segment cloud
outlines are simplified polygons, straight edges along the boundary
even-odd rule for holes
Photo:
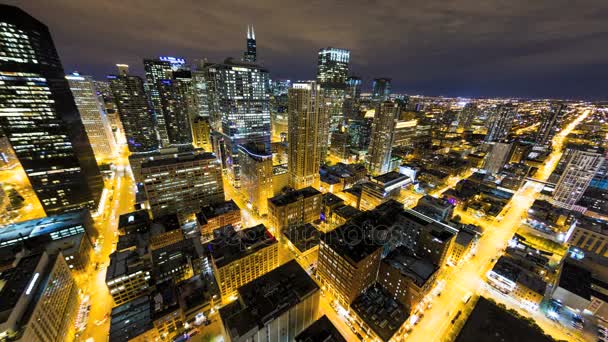
[[[364,78],[370,85],[372,77],[393,77],[394,89],[433,94],[440,92],[464,96],[467,89],[483,89],[476,95],[567,96],[594,98],[606,96],[593,81],[578,88],[560,87],[560,83],[584,80],[583,71],[591,80],[608,67],[608,47],[605,43],[608,33],[608,2],[603,0],[579,0],[574,7],[572,1],[560,0],[499,0],[405,1],[401,0],[371,1],[356,0],[348,1],[234,0],[212,1],[183,0],[177,1],[56,0],[52,2],[22,0],[15,3],[47,24],[53,35],[66,70],[76,69],[99,76],[112,71],[116,62],[130,63],[133,69],[141,71],[142,57],[162,55],[181,55],[190,59],[204,57],[218,61],[228,56],[240,56],[244,47],[246,25],[255,24],[259,57],[276,78],[314,78],[318,48],[329,46],[352,49],[352,72]],[[524,95],[517,83],[527,81]],[[545,84],[544,79],[554,80],[551,84]]]

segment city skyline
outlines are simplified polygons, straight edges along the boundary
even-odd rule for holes
[[[286,6],[268,2],[252,4],[236,1],[230,4],[200,6],[190,3],[158,3],[153,9],[142,11],[142,6],[127,6],[113,2],[55,2],[51,5],[21,0],[18,5],[51,26],[66,72],[76,71],[94,75],[97,80],[111,71],[116,63],[130,64],[135,75],[144,75],[140,59],[164,55],[177,55],[189,59],[206,58],[211,62],[221,62],[227,56],[238,58],[242,55],[248,25],[254,25],[257,41],[258,61],[271,70],[272,79],[312,79],[315,74],[315,63],[318,50],[328,46],[349,49],[351,53],[351,74],[364,78],[363,90],[370,91],[372,78],[391,77],[394,93],[473,97],[562,98],[601,100],[606,98],[601,89],[601,81],[606,78],[608,50],[600,43],[605,36],[600,13],[608,11],[608,5],[599,1],[589,1],[588,5],[568,9],[547,1],[501,7],[493,1],[480,6],[469,1],[459,1],[449,4],[406,5],[388,2],[369,11],[365,4],[297,4]],[[295,8],[304,15],[280,22],[270,17],[285,18],[281,13]],[[73,30],[72,22],[64,17],[79,18],[79,30]],[[126,16],[130,20],[115,20]]]

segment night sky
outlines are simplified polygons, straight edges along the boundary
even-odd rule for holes
[[[608,99],[608,0],[450,0],[386,1],[248,0],[133,1],[97,0],[22,0],[7,2],[22,8],[49,26],[66,72],[75,70],[100,78],[115,71],[115,63],[128,63],[134,73],[143,74],[142,57],[181,56],[189,59],[205,57],[210,61],[221,61],[228,56],[241,57],[245,45],[246,25],[255,25],[259,61],[270,70],[274,79],[310,79],[315,77],[318,48],[330,46],[351,49],[351,74],[362,77],[368,90],[374,77],[392,77],[394,91],[413,94],[457,96],[501,96]]]

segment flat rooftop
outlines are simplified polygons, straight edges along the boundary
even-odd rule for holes
[[[382,262],[400,271],[402,275],[412,280],[418,287],[422,287],[438,269],[438,268],[431,260],[418,257],[411,253],[409,249],[403,246],[399,246],[385,257]]]
[[[126,274],[131,274],[146,268],[143,260],[137,252],[128,250],[121,252],[115,252],[110,255],[110,263],[107,269],[106,276],[106,282],[107,282]]]
[[[150,218],[149,214],[147,210],[140,210],[120,215],[119,219],[119,223],[118,227],[121,228],[129,226],[140,225],[146,225],[150,222]]]
[[[410,178],[409,177],[400,173],[395,171],[392,171],[372,178],[376,181],[375,182],[380,184],[384,186],[386,186],[397,183],[402,181],[406,181]]]
[[[270,202],[277,206],[284,206],[293,203],[297,202],[301,198],[306,198],[322,194],[319,191],[311,187],[307,187],[302,189],[288,192],[287,193],[278,195],[269,199]]]
[[[330,206],[330,207],[340,203],[344,202],[344,200],[337,196],[332,193],[326,193],[322,195],[323,203],[326,206]]]
[[[25,291],[28,285],[31,281],[35,270],[43,254],[37,254],[21,258],[16,266],[0,272],[0,322],[3,322],[7,319],[11,309],[15,306],[17,302]]]
[[[389,341],[395,333],[403,324],[409,316],[409,314],[404,305],[396,301],[388,291],[378,284],[374,284],[355,299],[351,306],[356,313],[383,341]]]
[[[46,235],[50,235],[61,230],[73,228],[82,228],[80,229],[71,229],[74,234],[84,232],[85,230],[85,224],[89,219],[88,209],[72,212],[35,219],[7,225],[0,229],[0,247],[14,244],[20,241],[39,236]]]
[[[319,291],[319,287],[300,266],[294,259],[285,264],[242,286],[238,290],[239,296],[238,300],[220,309],[220,315],[226,330],[234,340],[257,327],[260,328],[270,321],[281,316],[285,312]]]
[[[455,341],[460,342],[487,341],[507,341],[530,342],[553,342],[553,339],[545,335],[531,326],[528,321],[517,318],[484,297],[480,297],[473,310],[460,332]]]
[[[359,262],[383,247],[380,241],[375,241],[370,237],[371,232],[358,224],[351,222],[347,222],[347,223],[327,233],[321,235],[321,240],[340,256],[349,260],[354,264]]]
[[[210,219],[231,212],[236,211],[240,211],[240,209],[236,203],[232,200],[229,200],[222,203],[209,205],[202,208],[200,212],[196,214],[197,219],[200,224],[204,224]]]
[[[346,342],[346,340],[340,333],[337,329],[325,315],[324,315],[316,321],[303,331],[295,337],[295,342]]]
[[[217,267],[222,267],[234,261],[256,252],[262,249],[277,243],[276,239],[266,228],[263,224],[238,231],[235,231],[234,228],[228,229],[219,236],[207,244],[208,250]]]
[[[140,335],[153,328],[152,309],[150,299],[147,295],[139,297],[119,306],[113,308],[111,312],[109,339],[111,341],[128,341]]]
[[[334,214],[340,217],[348,220],[353,218],[362,213],[363,212],[351,206],[347,205],[343,205],[338,207],[333,210]]]
[[[455,243],[465,247],[470,245],[474,239],[476,235],[476,234],[473,233],[462,229],[459,231],[456,236]]]
[[[216,156],[210,152],[196,152],[198,153],[193,153],[177,154],[172,157],[167,157],[158,159],[148,160],[142,163],[141,166],[142,169],[146,168],[166,166],[171,165],[184,163],[196,161],[209,160],[215,160]]]
[[[307,222],[307,224],[296,226],[291,227],[288,229],[283,231],[283,235],[302,253],[319,245],[321,233],[311,224]]]

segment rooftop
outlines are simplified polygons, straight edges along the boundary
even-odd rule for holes
[[[306,251],[319,245],[320,239],[320,233],[312,224],[308,223],[306,224],[292,227],[283,231],[283,235],[302,253]]]
[[[372,178],[377,183],[385,187],[401,182],[409,180],[409,177],[400,173],[395,171],[393,171],[386,173]]]
[[[207,244],[207,247],[212,258],[217,267],[222,267],[246,256],[252,254],[277,242],[276,238],[269,232],[263,224],[238,231],[235,231],[234,228],[225,230],[225,232]]]
[[[531,326],[528,321],[517,318],[484,297],[480,297],[473,310],[460,332],[455,341],[460,342],[483,341],[507,341],[530,342],[552,342],[553,340]]]
[[[3,322],[7,319],[11,309],[15,306],[22,295],[26,290],[27,286],[31,283],[34,272],[40,261],[43,254],[37,254],[22,258],[15,266],[0,272],[0,322]]]
[[[382,261],[393,268],[398,269],[402,275],[411,279],[418,287],[422,287],[438,269],[431,260],[418,257],[411,253],[409,249],[403,246],[400,246],[387,255]]]
[[[221,318],[226,330],[233,339],[242,336],[256,327],[262,327],[270,321],[279,317],[285,312],[319,291],[318,286],[299,265],[297,261],[293,260],[238,288],[239,300],[238,300],[220,309]]]
[[[373,285],[355,299],[351,306],[358,316],[384,341],[390,340],[395,333],[403,324],[410,315],[403,305],[393,299],[392,295],[378,284]]]
[[[295,337],[295,342],[346,342],[346,340],[340,333],[337,329],[325,315],[324,315],[316,321],[303,331]]]
[[[374,241],[371,237],[371,231],[355,223],[350,221],[345,224],[321,236],[321,240],[339,255],[349,260],[354,264],[359,262],[383,247],[380,241]]]
[[[175,287],[173,285],[172,281],[166,281],[157,285],[154,292],[150,295],[150,299],[153,319],[156,320],[176,310],[180,307],[176,293]]]
[[[123,228],[128,226],[143,225],[148,225],[150,221],[150,217],[147,210],[140,210],[120,215],[119,219],[119,223],[118,227]]]
[[[172,157],[167,157],[159,159],[154,159],[148,160],[142,163],[141,166],[142,169],[148,168],[165,166],[196,161],[209,160],[216,160],[216,156],[212,153],[208,152],[192,152],[190,153],[176,154]]]
[[[455,241],[458,244],[465,247],[471,244],[471,243],[474,239],[476,234],[473,233],[465,230],[461,229],[457,234]]]
[[[288,192],[287,193],[278,195],[269,199],[270,202],[277,206],[284,206],[293,203],[297,202],[301,198],[306,198],[322,194],[319,191],[311,187],[307,187],[302,189]]]
[[[322,195],[323,203],[326,207],[327,206],[331,207],[337,204],[342,203],[345,201],[332,193],[329,193],[329,192]]]
[[[348,220],[362,213],[363,212],[351,206],[347,205],[343,205],[338,207],[333,210],[334,214],[340,217]]]
[[[147,269],[144,261],[138,253],[134,251],[125,251],[121,252],[115,252],[110,255],[110,263],[107,269],[106,276],[106,283],[112,280],[127,274],[132,274],[140,270]]]
[[[240,211],[240,209],[236,203],[232,199],[219,204],[214,204],[203,207],[199,213],[197,213],[197,219],[200,224],[204,224],[210,219],[224,214],[229,212],[236,211]]]
[[[153,328],[152,311],[150,299],[148,296],[141,296],[119,306],[113,308],[111,312],[109,339],[111,341],[128,341],[140,335]]]

